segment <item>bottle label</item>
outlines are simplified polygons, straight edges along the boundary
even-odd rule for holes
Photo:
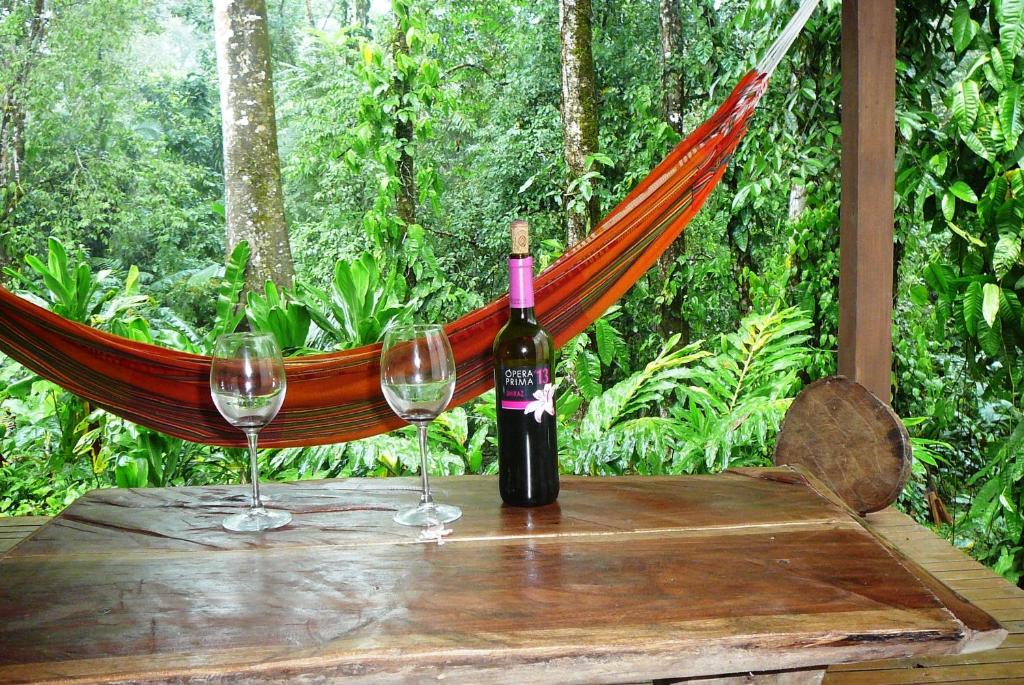
[[[509,262],[510,284],[510,307],[515,308],[534,308],[533,268],[532,256],[524,258],[511,258]]]
[[[532,368],[504,368],[500,370],[500,385],[498,392],[500,407],[507,410],[521,411],[526,414],[531,414],[539,424],[545,415],[555,416],[554,389],[550,369],[546,366]]]

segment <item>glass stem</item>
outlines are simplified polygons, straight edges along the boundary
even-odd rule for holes
[[[433,500],[430,492],[427,441],[428,422],[422,421],[417,423],[421,460],[422,493],[421,498],[421,504],[433,504]]]
[[[250,474],[252,486],[252,509],[262,509],[263,505],[260,494],[259,487],[259,473],[257,461],[257,448],[258,430],[247,430],[248,445],[250,466]]]

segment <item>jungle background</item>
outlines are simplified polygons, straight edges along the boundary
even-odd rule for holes
[[[686,133],[708,116],[781,29],[796,5],[786,0],[517,0],[269,1],[266,10],[281,184],[284,247],[269,274],[247,266],[260,237],[238,235],[225,208],[225,167],[213,7],[205,0],[0,0],[0,261],[4,285],[68,318],[136,339],[197,352],[208,351],[217,334],[242,325],[273,332],[288,355],[347,348],[377,341],[392,320],[450,320],[505,292],[508,224],[515,216],[529,219],[541,267],[583,237]],[[559,351],[558,414],[562,472],[599,475],[714,472],[730,466],[767,464],[784,411],[803,384],[836,371],[839,161],[839,2],[824,0],[778,71],[727,176],[671,252],[596,324]],[[893,404],[913,435],[916,466],[899,505],[1015,582],[1022,577],[1024,425],[1021,421],[1024,175],[1024,0],[921,0],[898,7],[896,231]],[[4,359],[0,365],[0,515],[54,514],[88,489],[239,482],[246,476],[244,453],[179,441],[109,415]],[[262,452],[262,478],[282,479],[411,474],[419,467],[413,435],[406,429],[354,443]],[[494,397],[489,394],[434,421],[430,438],[436,474],[494,472]],[[950,518],[933,515],[937,498]]]

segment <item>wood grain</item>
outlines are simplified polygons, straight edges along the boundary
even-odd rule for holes
[[[805,387],[789,407],[777,440],[773,460],[776,465],[798,465],[815,475],[855,511],[861,514],[880,510],[894,503],[911,472],[912,454],[909,435],[902,422],[889,406],[877,398],[859,383],[838,376],[821,379]]]
[[[343,677],[354,683],[411,682],[444,677],[449,682],[621,682],[807,668],[872,658],[949,655],[968,647],[973,637],[952,609],[855,519],[790,469],[775,469],[689,478],[564,479],[559,505],[533,510],[501,508],[492,478],[438,479],[439,491],[467,512],[444,545],[416,542],[415,532],[391,523],[391,511],[414,496],[413,481],[348,480],[267,488],[270,499],[293,506],[295,526],[264,535],[240,536],[218,530],[219,520],[244,487],[92,492],[0,560],[0,681],[22,682],[73,679],[84,682],[272,679],[304,682]]]
[[[937,578],[971,602],[978,602],[987,598],[1002,599],[1001,606],[990,609],[993,617],[1011,630],[1011,634],[997,649],[966,654],[866,662],[829,667],[824,681],[826,685],[905,683],[945,683],[958,685],[984,683],[1024,683],[1024,632],[1024,623],[1010,620],[1024,605],[1024,591],[994,573],[898,511],[889,509],[868,516],[866,520],[870,529],[926,568]]]
[[[843,0],[841,32],[841,108],[842,112],[838,372],[859,382],[887,404],[890,400],[891,385],[894,222],[896,4],[894,0]]]

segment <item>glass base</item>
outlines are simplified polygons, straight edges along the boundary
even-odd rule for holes
[[[454,521],[462,516],[462,511],[459,507],[451,505],[431,503],[426,503],[418,506],[399,510],[392,519],[399,524],[410,526],[428,527]]]
[[[258,532],[283,527],[292,521],[292,516],[289,512],[281,510],[267,509],[261,507],[250,509],[245,512],[229,516],[222,521],[223,527],[229,531],[240,532]]]

